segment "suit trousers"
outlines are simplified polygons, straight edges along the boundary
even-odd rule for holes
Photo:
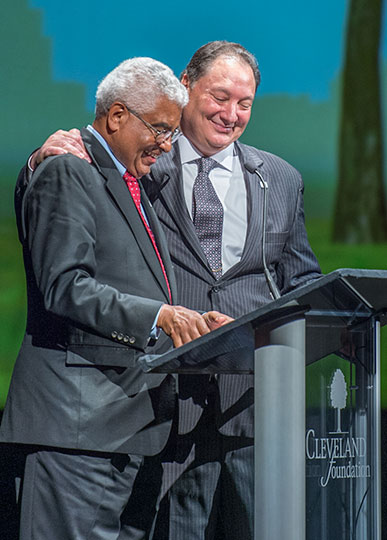
[[[86,453],[64,450],[40,449],[27,454],[21,494],[20,540],[40,540],[44,539],[67,540],[138,540],[147,538],[147,532],[139,528],[128,513],[132,495],[136,485],[143,458],[135,455]]]
[[[208,404],[194,430],[184,435],[172,434],[168,444],[171,454],[168,458],[165,454],[163,461],[164,472],[162,497],[152,540],[244,540],[253,540],[254,517],[252,510],[254,506],[254,481],[252,474],[254,467],[254,444],[252,438],[235,436],[225,436],[216,429],[216,414],[218,403],[218,391],[217,384],[213,384],[208,396]]]

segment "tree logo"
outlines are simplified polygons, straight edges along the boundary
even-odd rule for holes
[[[347,390],[347,386],[343,372],[339,369],[336,369],[333,375],[331,384],[330,389],[330,398],[331,406],[337,410],[336,421],[336,431],[329,433],[347,433],[342,431],[341,426],[341,410],[346,407],[346,402],[348,393]]]

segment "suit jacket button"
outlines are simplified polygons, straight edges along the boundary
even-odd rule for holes
[[[135,337],[131,336],[129,338],[129,342],[130,344],[134,344],[136,340]]]
[[[117,340],[120,341],[122,341],[124,336],[122,335],[124,334],[120,333],[117,335]]]
[[[130,342],[129,341],[129,336],[125,335],[123,338],[123,342],[126,343]]]
[[[114,339],[116,339],[118,335],[119,334],[115,331],[114,330],[111,334],[111,337]]]

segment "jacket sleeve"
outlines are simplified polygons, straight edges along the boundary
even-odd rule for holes
[[[304,187],[301,177],[299,177],[299,185],[293,223],[277,268],[277,278],[280,289],[283,294],[322,276],[319,264],[310,246],[307,236],[305,225],[303,202],[303,197]]]
[[[21,213],[22,203],[23,197],[28,185],[32,175],[32,171],[29,171],[27,163],[19,173],[16,184],[15,188],[14,197],[14,203],[15,211],[17,226],[19,234],[19,238],[21,242],[23,237],[21,223]]]
[[[57,156],[46,160],[34,174],[24,195],[22,213],[25,224],[26,236],[24,240],[24,246],[31,259],[31,264],[36,285],[42,296],[45,309],[49,312],[66,319],[76,326],[80,326],[103,337],[114,339],[121,333],[129,338],[127,345],[143,350],[147,344],[154,320],[163,302],[123,292],[106,283],[102,283],[96,278],[98,261],[96,256],[98,211],[94,190],[98,189],[90,172],[91,165],[73,156]]]

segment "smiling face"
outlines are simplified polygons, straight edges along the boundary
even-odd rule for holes
[[[187,87],[189,94],[189,102],[184,109],[181,124],[181,128],[184,134],[203,155],[210,156],[224,149],[241,136],[250,118],[256,87],[253,71],[249,65],[234,58],[221,56],[212,63],[206,73],[191,86],[185,74],[181,82]]]
[[[129,112],[121,102],[114,102],[110,109],[102,127],[97,120],[94,127],[103,135],[117,159],[121,162],[134,177],[139,178],[149,173],[151,165],[155,163],[157,158],[164,152],[168,152],[171,148],[171,139],[166,140],[163,144],[156,144],[154,133],[138,118]],[[163,96],[157,102],[155,106],[151,111],[141,114],[142,118],[156,129],[173,131],[179,126],[181,114],[181,108],[174,102]]]

